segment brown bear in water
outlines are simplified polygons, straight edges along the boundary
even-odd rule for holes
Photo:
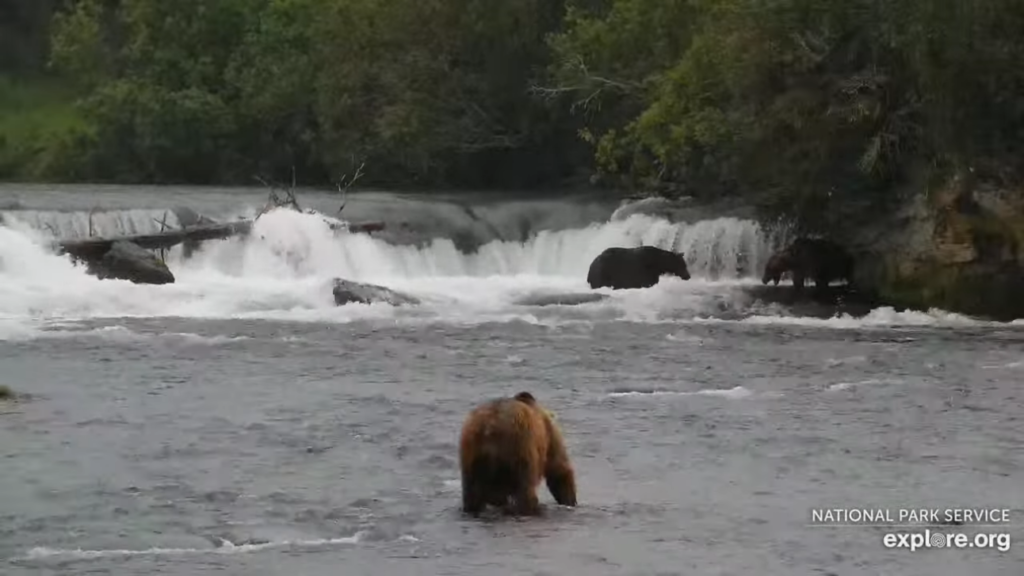
[[[521,392],[511,398],[501,398],[484,403],[470,412],[463,425],[460,440],[460,465],[462,477],[463,511],[477,517],[487,504],[501,508],[504,512],[519,515],[538,515],[540,510],[536,489],[542,478],[557,503],[567,506],[577,506],[574,472],[560,431],[554,420],[554,415],[539,404],[530,392]]]
[[[771,281],[777,286],[783,273],[791,271],[794,287],[797,292],[802,291],[806,278],[813,280],[818,291],[824,290],[832,280],[843,280],[852,285],[854,272],[854,259],[841,245],[826,239],[808,238],[802,237],[797,239],[785,249],[773,255],[766,265],[762,281],[763,285]]]
[[[691,277],[683,254],[651,246],[641,246],[632,248],[614,247],[606,249],[593,260],[588,270],[587,281],[592,289],[607,287],[617,290],[626,289],[650,288],[658,284],[661,276],[666,274],[675,276],[688,281]]]

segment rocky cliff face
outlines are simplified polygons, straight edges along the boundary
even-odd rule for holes
[[[958,179],[942,189],[919,195],[901,210],[872,229],[861,231],[853,245],[858,257],[858,282],[877,293],[881,299],[899,305],[918,308],[937,308],[1002,320],[1024,318],[1024,192],[1002,190],[978,185],[968,179]]]

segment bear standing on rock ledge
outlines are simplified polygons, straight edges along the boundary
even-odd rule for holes
[[[837,280],[845,280],[848,285],[853,283],[854,269],[854,259],[841,245],[826,239],[801,237],[796,239],[785,249],[773,255],[766,265],[762,281],[763,285],[773,281],[776,286],[785,272],[791,272],[794,288],[797,292],[801,292],[807,279],[812,280],[819,292],[827,288],[830,282]]]
[[[558,504],[575,507],[577,503],[574,474],[561,433],[551,413],[538,403],[530,392],[521,392],[513,397],[493,400],[476,407],[465,420],[460,437],[460,465],[462,477],[463,512],[477,517],[488,504],[515,515],[536,515],[541,512],[536,489],[542,478]]]

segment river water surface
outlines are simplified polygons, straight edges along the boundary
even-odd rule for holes
[[[343,213],[354,220],[401,220],[406,226],[379,237],[334,235],[319,217],[277,211],[258,220],[252,238],[210,242],[188,260],[176,249],[166,256],[178,283],[158,287],[95,279],[44,248],[49,238],[158,230],[165,211],[183,205],[220,220],[251,214],[265,197],[261,190],[7,187],[0,192],[0,382],[30,397],[0,407],[0,573],[134,575],[539,574],[1014,576],[1024,573],[1024,323],[997,324],[936,310],[925,313],[877,309],[862,317],[813,318],[754,300],[749,293],[776,239],[755,223],[732,215],[679,222],[620,212],[607,199],[578,197],[555,200],[352,195]],[[456,443],[462,419],[477,402],[528,389],[558,415],[578,477],[580,506],[558,508],[542,485],[543,518],[462,518]],[[933,533],[1009,533],[1010,548],[887,549],[885,534],[922,528],[811,525],[812,510],[822,508],[1008,508],[1011,522],[1000,526],[933,526]],[[590,293],[584,278],[591,259],[606,247],[644,243],[685,251],[693,279],[665,279],[652,289],[603,292],[607,299],[575,305],[539,305],[554,296]],[[330,278],[376,282],[420,297],[419,306],[332,305]],[[337,210],[338,197],[310,194],[299,197],[327,214]]]

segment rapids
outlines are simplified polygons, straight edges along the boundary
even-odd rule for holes
[[[757,223],[741,210],[665,210],[653,202],[621,208],[615,199],[586,196],[403,195],[374,193],[352,195],[341,215],[352,221],[387,221],[388,231],[370,236],[333,233],[322,217],[279,210],[262,217],[249,237],[207,242],[188,259],[175,247],[165,257],[178,282],[157,287],[98,280],[47,248],[53,238],[155,231],[194,211],[223,221],[253,214],[266,195],[261,190],[0,186],[0,382],[23,396],[0,407],[0,574],[15,576],[90,574],[109,576],[472,574],[652,574],[801,576],[880,574],[907,576],[1000,576],[1019,573],[1024,488],[1021,482],[1024,323],[999,324],[941,311],[901,312],[879,307],[862,316],[812,316],[752,297],[765,259],[786,233]],[[528,389],[558,415],[579,481],[580,507],[560,509],[541,486],[545,517],[515,521],[464,519],[459,513],[458,429],[468,410],[484,399]],[[1005,534],[1011,548],[904,550],[883,547],[884,534],[921,528],[808,526],[812,508],[1009,508],[1011,525],[932,527],[932,531]],[[669,279],[645,290],[591,291],[584,280],[591,259],[606,247],[650,244],[685,252],[692,280]],[[333,305],[333,277],[375,283],[417,296],[419,306]],[[302,192],[300,202],[337,217],[337,196]]]

